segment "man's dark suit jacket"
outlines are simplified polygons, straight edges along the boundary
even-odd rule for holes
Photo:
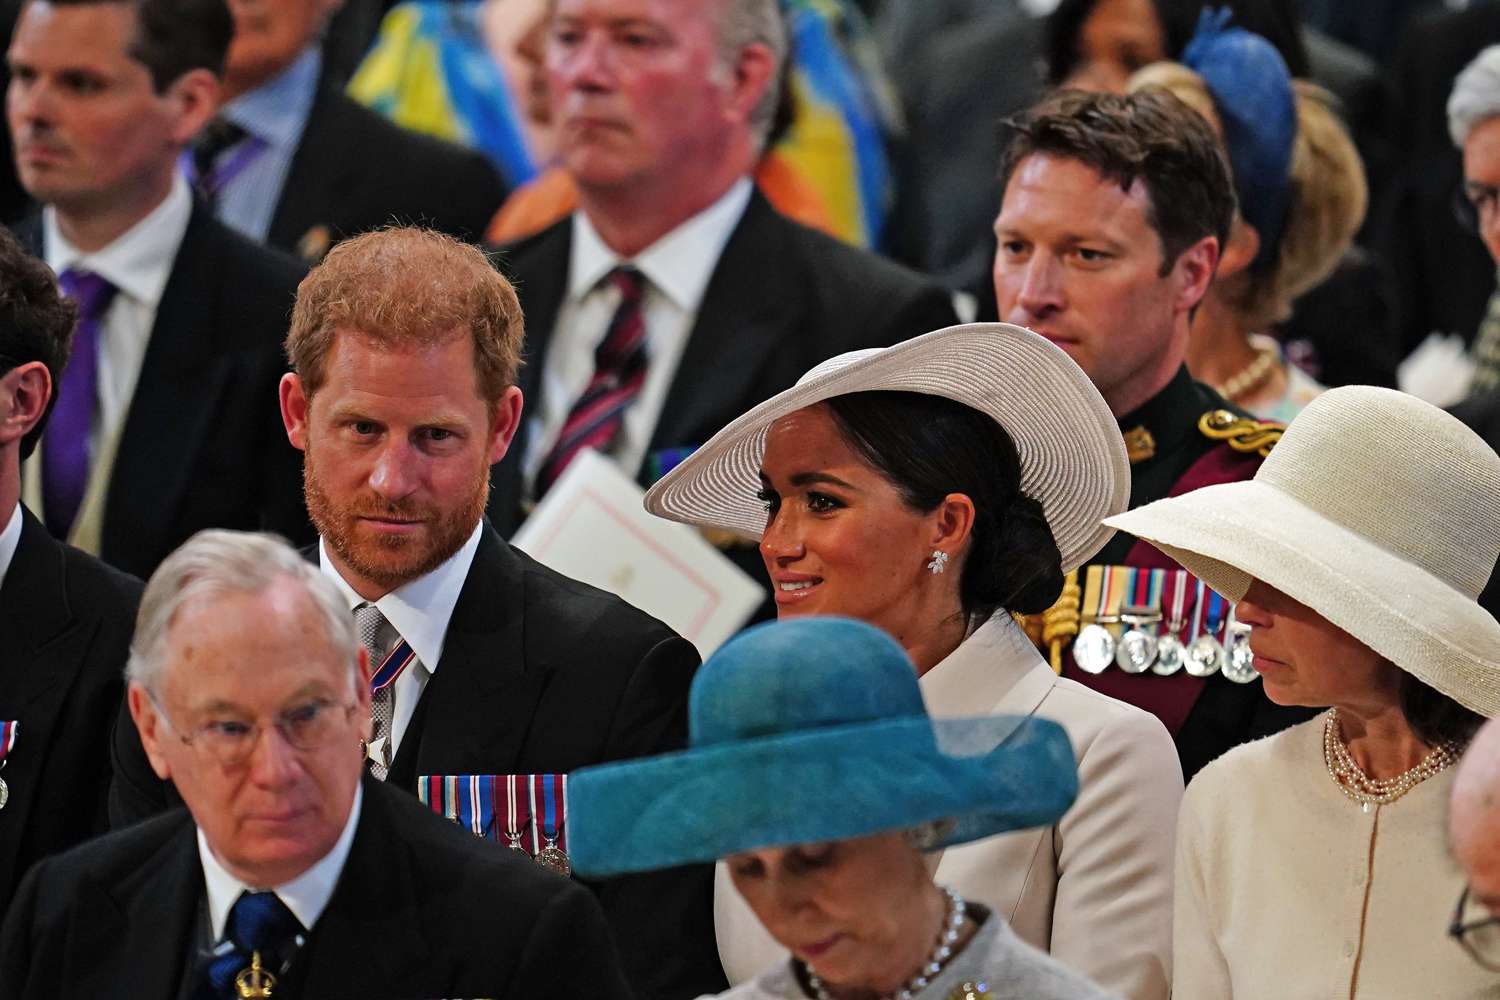
[[[388,783],[414,793],[419,775],[568,773],[585,765],[664,752],[685,745],[687,694],[699,660],[695,648],[664,625],[612,595],[557,574],[505,543],[487,526],[449,623],[440,663],[427,683],[388,776]],[[726,988],[713,936],[711,868],[699,866],[672,872],[615,879],[597,887],[633,986],[642,997],[690,997]],[[115,827],[141,819],[181,800],[151,772],[132,722],[122,712],[115,730],[115,778],[110,797],[110,818]]]
[[[421,225],[472,240],[479,240],[507,193],[496,170],[481,153],[402,128],[344,94],[342,90],[326,79],[320,86],[273,215],[266,243],[315,262],[338,240],[394,223]]]
[[[348,859],[327,905],[275,996],[316,1000],[390,1000],[425,997],[502,997],[526,1000],[557,996],[628,998],[615,950],[597,905],[588,892],[505,850],[484,844],[396,790],[366,778],[362,810]],[[180,809],[41,863],[23,884],[0,939],[0,995],[10,1000],[53,998],[169,998],[180,995],[199,936],[205,890],[192,817]]]
[[[106,497],[100,557],[109,564],[144,579],[182,542],[203,528],[270,529],[303,543],[312,536],[301,495],[301,454],[288,443],[279,412],[278,383],[287,366],[282,347],[302,265],[248,241],[213,219],[203,207],[196,204],[161,299],[123,431]],[[37,256],[43,256],[41,218],[33,217],[18,230],[23,243]]]
[[[0,917],[26,870],[40,858],[68,848],[106,830],[105,806],[110,774],[109,727],[121,702],[123,673],[142,583],[51,537],[40,522],[23,508],[20,541],[0,589],[0,642],[8,651],[0,673],[0,720],[19,722],[18,738],[0,774],[9,787],[9,801],[0,812]]]
[[[782,217],[756,190],[715,266],[647,452],[699,446],[736,416],[790,386],[817,363],[849,350],[886,346],[957,322],[949,292],[899,266]],[[541,378],[558,312],[566,293],[573,220],[567,219],[502,251],[501,268],[514,281],[527,319],[526,361],[518,382],[533,413],[539,404]],[[493,523],[507,538],[522,521],[522,457],[528,444],[526,418],[505,459],[495,467],[489,511]]]

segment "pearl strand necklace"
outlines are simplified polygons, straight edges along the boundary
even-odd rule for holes
[[[1337,708],[1331,708],[1326,716],[1323,743],[1325,765],[1329,774],[1347,797],[1362,804],[1363,812],[1370,812],[1370,806],[1388,804],[1400,798],[1417,785],[1445,769],[1458,759],[1461,748],[1451,741],[1438,744],[1414,767],[1392,778],[1376,779],[1368,776],[1350,754],[1341,734]]]
[[[948,898],[948,913],[942,930],[934,948],[915,976],[908,980],[904,986],[882,1000],[913,1000],[941,971],[954,954],[953,949],[965,919],[965,904],[961,896],[949,887],[939,887]],[[811,967],[806,967],[808,982],[818,1000],[834,1000]]]

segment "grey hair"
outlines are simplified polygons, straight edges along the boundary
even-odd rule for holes
[[[717,0],[718,35],[721,64],[732,72],[742,51],[751,44],[763,44],[771,51],[775,65],[766,89],[750,115],[749,124],[759,146],[763,148],[773,125],[781,94],[783,68],[788,56],[789,41],[787,28],[778,0]]]
[[[353,683],[359,684],[358,641],[351,612],[334,584],[311,562],[303,558],[285,540],[270,534],[212,529],[198,532],[166,558],[152,575],[143,594],[126,669],[126,679],[157,693],[166,664],[165,648],[169,627],[181,609],[190,602],[228,594],[258,595],[285,579],[295,583],[310,598],[332,648],[350,663]]]
[[[1489,119],[1500,116],[1500,45],[1492,45],[1482,50],[1457,76],[1447,104],[1448,129],[1455,145],[1461,148],[1475,128]]]

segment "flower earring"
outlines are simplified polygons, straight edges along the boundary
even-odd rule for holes
[[[949,557],[948,553],[934,549],[931,560],[926,564],[926,568],[934,575],[942,574],[945,570]]]

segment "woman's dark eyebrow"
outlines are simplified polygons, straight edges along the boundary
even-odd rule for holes
[[[787,481],[794,486],[805,486],[819,483],[837,486],[852,490],[856,488],[853,485],[837,477],[825,472],[810,471],[792,474]]]

